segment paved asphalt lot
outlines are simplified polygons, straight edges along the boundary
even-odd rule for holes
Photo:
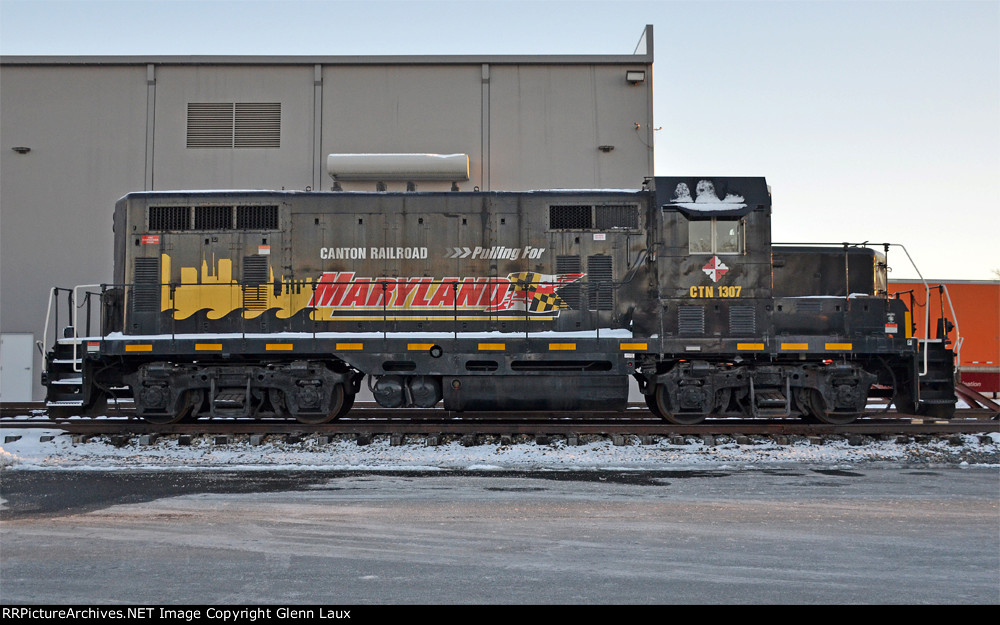
[[[1000,597],[1000,470],[996,467],[853,467],[848,469],[791,466],[763,468],[721,467],[675,471],[373,471],[165,470],[161,471],[7,470],[0,472],[0,593],[2,604],[224,604],[228,605],[495,604],[726,603],[998,604]]]

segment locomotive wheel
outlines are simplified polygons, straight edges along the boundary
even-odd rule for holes
[[[671,411],[669,397],[666,386],[661,384],[656,386],[653,393],[645,396],[647,404],[653,413],[660,418],[672,423],[679,425],[694,425],[700,423],[705,419],[707,415],[699,413],[676,413]]]
[[[195,422],[199,419],[199,414],[201,410],[204,398],[204,392],[201,390],[192,390],[187,393],[186,401],[190,404],[190,408],[187,409],[185,415],[182,420],[185,422]]]
[[[145,422],[158,425],[174,424],[183,420],[186,415],[183,413],[178,415],[173,415],[161,414],[151,415],[147,414],[142,417]]]
[[[349,407],[343,384],[334,384],[331,396],[331,408],[328,414],[300,414],[294,415],[298,422],[311,425],[316,425],[326,423],[342,416],[342,411],[346,413],[345,406]],[[353,394],[350,399],[350,403],[353,404]]]
[[[797,388],[794,393],[796,407],[800,414],[799,418],[804,422],[813,424],[822,422],[813,414],[814,411],[811,404],[811,397],[813,390],[806,388]]]
[[[160,425],[165,425],[178,423],[184,420],[190,415],[196,406],[200,406],[202,394],[196,391],[187,391],[180,408],[175,414],[144,414],[142,418],[145,422]]]
[[[268,391],[268,397],[275,416],[281,418],[287,417],[288,413],[285,404],[283,393],[279,389],[271,388]]]
[[[356,393],[347,392],[343,404],[340,410],[333,419],[338,419],[346,415],[350,410],[352,408],[355,401]]]
[[[827,409],[827,404],[821,393],[815,389],[810,389],[808,407],[810,416],[820,423],[835,425],[845,425],[854,422],[857,418],[861,416],[861,412],[853,413],[837,413]]]
[[[658,412],[655,401],[655,394],[651,393],[652,394],[644,394],[643,397],[647,406],[653,413],[662,418],[662,417]]]

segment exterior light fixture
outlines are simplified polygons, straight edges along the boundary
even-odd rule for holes
[[[19,146],[18,147],[14,147],[11,149],[19,154],[25,154],[31,151],[31,148],[27,147]]]
[[[601,145],[597,148],[601,151],[605,153],[612,152],[610,151],[614,150],[614,145]]]
[[[637,84],[645,82],[645,71],[637,70],[630,70],[626,72],[626,81],[634,85]]]

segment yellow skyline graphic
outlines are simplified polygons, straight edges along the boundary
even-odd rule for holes
[[[308,278],[296,284],[282,276],[278,297],[274,293],[274,271],[269,266],[269,279],[267,283],[244,289],[233,276],[233,259],[224,258],[210,261],[203,259],[200,269],[193,267],[180,267],[180,285],[171,287],[171,257],[167,254],[161,254],[161,312],[173,310],[176,319],[185,319],[202,310],[207,310],[208,319],[219,319],[241,308],[243,318],[250,319],[260,316],[264,311],[274,309],[277,318],[288,318],[306,308],[313,292],[312,279]]]

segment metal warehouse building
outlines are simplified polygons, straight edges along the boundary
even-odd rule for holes
[[[633,55],[326,57],[0,57],[0,401],[24,401],[42,396],[37,377],[42,362],[33,342],[41,338],[50,288],[112,281],[112,212],[115,201],[130,191],[180,189],[330,189],[334,182],[327,173],[327,155],[365,155],[366,162],[392,162],[393,155],[432,154],[469,163],[465,175],[358,175],[336,180],[341,189],[434,190],[517,190],[571,188],[637,189],[653,172],[652,74],[653,52],[652,26],[646,26]]]

